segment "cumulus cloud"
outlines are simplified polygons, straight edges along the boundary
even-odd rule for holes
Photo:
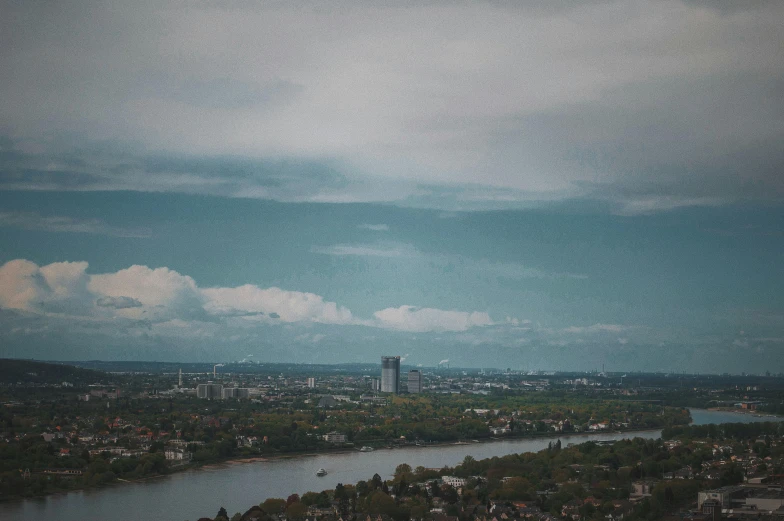
[[[303,321],[330,324],[350,324],[354,321],[350,310],[333,302],[324,301],[323,297],[316,294],[292,291],[288,291],[275,287],[263,289],[253,285],[245,285],[235,288],[208,288],[201,291],[206,299],[205,310],[210,313],[217,315],[237,311],[273,314],[280,320],[284,322],[299,322]]]
[[[86,304],[88,277],[85,273],[87,262],[59,262],[40,267],[30,261],[19,259],[8,262],[0,268],[0,307],[31,312],[70,312],[79,313],[83,312]]]
[[[106,296],[104,297],[99,297],[96,301],[96,305],[102,307],[106,307],[118,309],[124,309],[137,307],[141,307],[142,303],[137,299],[125,296],[114,297],[110,296]]]
[[[486,312],[466,312],[404,306],[377,311],[371,319],[356,318],[348,308],[314,293],[285,290],[277,287],[263,288],[249,284],[236,287],[200,288],[192,278],[165,267],[153,268],[137,265],[111,273],[87,274],[87,262],[63,262],[40,266],[22,259],[8,262],[0,267],[0,308],[42,315],[60,314],[113,324],[115,319],[122,319],[155,333],[166,334],[181,330],[191,324],[203,335],[215,330],[215,324],[224,321],[238,327],[278,323],[320,324],[338,326],[364,326],[411,332],[464,331],[473,327],[494,324]],[[324,338],[319,332],[310,336],[312,343],[317,343]]]
[[[373,316],[380,327],[411,332],[456,331],[463,331],[476,326],[488,326],[494,324],[487,312],[475,312],[451,311],[429,308],[419,308],[408,305],[404,305],[397,308],[388,308],[375,312]]]

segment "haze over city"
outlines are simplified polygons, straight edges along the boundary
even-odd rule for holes
[[[405,365],[561,370],[744,372],[784,372],[784,195],[783,4],[779,2],[558,2],[336,2],[62,3],[0,2],[0,250],[0,357],[60,360],[260,361],[325,363],[378,362],[381,355],[400,355]]]

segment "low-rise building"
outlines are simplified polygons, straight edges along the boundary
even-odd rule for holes
[[[467,479],[453,476],[442,476],[443,483],[451,486],[456,489],[464,486]]]
[[[346,443],[347,439],[346,435],[341,433],[335,432],[331,432],[326,434],[325,434],[323,439],[329,443]]]

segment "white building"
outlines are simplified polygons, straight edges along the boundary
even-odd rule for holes
[[[336,432],[331,432],[324,435],[323,439],[330,443],[346,443],[347,439],[346,435]]]
[[[179,461],[190,460],[190,453],[182,449],[176,448],[166,448],[164,453],[167,460],[172,460]]]
[[[456,489],[464,486],[466,482],[466,479],[453,476],[442,476],[443,483],[451,486]]]

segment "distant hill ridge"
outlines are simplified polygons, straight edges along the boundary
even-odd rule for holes
[[[106,379],[106,374],[100,371],[82,368],[67,364],[18,359],[0,359],[0,382],[7,383],[14,383],[61,384],[66,381],[73,384],[86,383],[92,383]]]

